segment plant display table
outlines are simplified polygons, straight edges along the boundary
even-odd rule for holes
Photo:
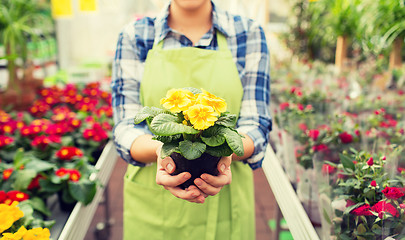
[[[91,179],[97,179],[101,184],[97,187],[97,192],[93,200],[89,205],[85,206],[79,202],[75,206],[71,214],[60,211],[57,202],[52,206],[52,212],[55,217],[56,223],[51,229],[51,237],[54,239],[64,240],[77,239],[84,239],[98,206],[103,200],[103,194],[107,194],[106,190],[112,171],[114,168],[118,156],[116,152],[115,147],[112,141],[109,141],[105,147],[95,166],[98,171],[90,176]],[[110,203],[104,199],[106,206]]]
[[[295,240],[320,240],[302,205],[298,197],[282,167],[279,160],[272,147],[268,145],[263,163],[263,170],[267,178],[274,195],[277,201],[279,207],[289,227],[289,229]]]

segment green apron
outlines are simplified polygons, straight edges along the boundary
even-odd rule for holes
[[[200,240],[255,240],[255,214],[252,170],[248,165],[241,162],[233,162],[231,166],[232,174],[232,183],[223,187],[219,194],[207,198],[204,204],[191,203],[175,197],[169,192],[155,182],[156,172],[156,163],[143,167],[129,165],[124,180],[124,240],[131,240],[182,240],[187,239]],[[228,111],[239,114],[243,90],[236,66],[227,45],[226,39],[222,34],[217,34],[219,51],[189,47],[167,50],[162,49],[163,41],[157,44],[149,51],[145,64],[144,75],[141,85],[141,101],[144,106],[155,106],[160,107],[160,99],[164,97],[169,89],[188,87],[202,88],[225,99],[228,105]]]

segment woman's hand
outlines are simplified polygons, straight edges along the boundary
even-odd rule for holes
[[[232,161],[232,157],[230,156],[225,156],[227,157],[222,157],[218,164],[218,170],[219,172],[218,176],[211,175],[206,173],[202,174],[200,178],[195,179],[194,182],[198,188],[202,191],[203,195],[206,199],[207,196],[213,196],[219,193],[223,186],[230,184],[232,180],[232,176],[230,166]]]
[[[160,154],[158,154],[157,165],[156,183],[163,186],[166,190],[170,191],[173,195],[179,198],[186,200],[190,202],[199,203],[204,203],[206,195],[197,188],[196,186],[192,185],[184,190],[176,186],[178,186],[188,180],[191,176],[191,174],[187,172],[184,172],[174,176],[170,175],[175,169],[175,165],[173,161],[169,156],[163,159],[160,158]]]

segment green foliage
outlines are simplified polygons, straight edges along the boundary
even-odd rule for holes
[[[203,130],[199,130],[195,129],[189,120],[185,117],[183,112],[177,113],[173,113],[169,111],[154,107],[145,106],[134,116],[134,123],[139,124],[145,121],[154,135],[153,139],[163,142],[163,146],[161,150],[161,157],[164,158],[175,152],[179,153],[189,160],[196,159],[206,152],[216,157],[228,156],[234,153],[241,157],[244,153],[242,137],[234,128],[236,124],[237,116],[228,112],[224,112],[218,117],[213,126],[208,127]],[[195,94],[203,93],[202,91],[194,88],[184,88]]]
[[[25,60],[27,56],[27,42],[30,40],[35,41],[39,37],[38,32],[41,28],[44,33],[51,28],[52,23],[50,18],[42,13],[43,7],[37,0],[2,0],[0,3],[0,42],[6,47],[7,55],[12,58],[9,58],[9,69],[10,73],[14,73],[15,69],[14,59],[18,56]],[[13,81],[14,74],[10,74],[10,80]]]

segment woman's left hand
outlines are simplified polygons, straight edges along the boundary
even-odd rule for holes
[[[230,167],[232,161],[232,157],[230,156],[226,156],[221,158],[219,162],[217,167],[219,172],[218,176],[211,175],[206,173],[202,174],[200,178],[195,179],[194,182],[198,188],[202,192],[204,197],[211,196],[213,196],[219,193],[223,186],[224,186],[231,183],[232,181],[232,175]]]

